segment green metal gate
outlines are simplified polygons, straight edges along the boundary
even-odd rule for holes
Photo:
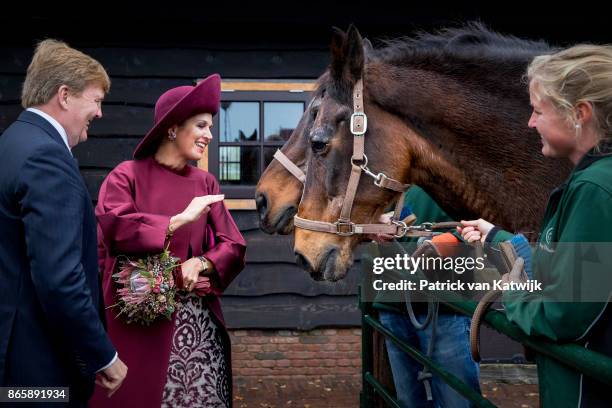
[[[374,303],[363,301],[360,287],[359,296],[359,306],[361,310],[362,322],[362,377],[361,408],[370,408],[374,406],[374,394],[380,395],[387,405],[392,407],[401,408],[396,400],[391,394],[373,375],[373,352],[372,348],[374,331],[378,332],[390,339],[412,358],[427,367],[443,381],[473,403],[478,407],[496,407],[493,403],[483,397],[458,378],[446,371],[418,350],[403,342],[380,324],[374,315],[376,308]],[[559,344],[530,337],[509,321],[503,313],[490,309],[486,314],[484,320],[489,326],[539,353],[546,355],[555,359],[583,374],[597,379],[612,386],[612,358],[597,352],[589,350],[577,344]],[[437,295],[431,292],[431,296],[442,297],[446,300],[440,302],[455,310],[468,316],[472,316],[477,305],[476,301],[453,300],[453,294],[448,292]]]

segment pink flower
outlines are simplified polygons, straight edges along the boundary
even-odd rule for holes
[[[131,275],[130,280],[130,288],[133,292],[140,293],[148,293],[151,289],[148,280],[144,277],[140,276],[140,275],[137,271]]]

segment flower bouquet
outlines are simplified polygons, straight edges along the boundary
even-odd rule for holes
[[[162,253],[148,256],[135,260],[127,258],[119,261],[119,271],[112,275],[119,288],[117,292],[118,302],[108,308],[119,308],[118,317],[123,315],[127,323],[135,323],[149,325],[162,315],[170,320],[179,303],[176,298],[177,288],[173,274],[174,270],[180,266],[180,259],[172,256],[166,247]]]

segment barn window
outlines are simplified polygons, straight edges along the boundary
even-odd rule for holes
[[[218,179],[228,199],[253,199],[255,187],[264,169],[273,159],[274,152],[284,144],[295,128],[300,119],[309,100],[313,86],[313,82],[264,82],[224,81],[222,85],[221,107],[218,115],[214,117],[213,140],[209,146],[208,154],[198,165],[213,173]]]

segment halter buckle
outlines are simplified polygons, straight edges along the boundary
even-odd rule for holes
[[[396,238],[400,238],[405,236],[409,229],[408,225],[403,221],[395,220],[391,220],[391,223],[397,226],[398,228],[398,232],[393,236]]]
[[[363,153],[363,158],[360,160],[364,162],[361,164],[359,164],[355,163],[355,158],[351,157],[351,163],[353,166],[357,166],[367,173],[369,170],[367,166],[368,162],[368,159],[366,155],[364,154]]]
[[[430,222],[423,222],[421,225],[425,231],[430,232],[432,232],[433,231],[433,227],[434,223]]]
[[[428,232],[433,232],[433,230],[432,228],[434,224],[431,222],[423,222],[422,224],[410,226],[409,229],[412,230]]]
[[[361,136],[365,134],[367,130],[367,117],[365,113],[363,112],[355,112],[351,115],[350,122],[350,130],[353,135],[357,136]],[[363,129],[361,130],[356,130],[355,127],[355,118],[357,117],[362,117],[363,119]]]
[[[354,235],[354,223],[350,221],[347,221],[337,220],[334,224],[336,228],[336,232],[335,233],[340,236],[350,236]]]
[[[383,188],[382,184],[384,180],[384,179],[389,178],[383,173],[378,173],[375,177],[375,179],[374,184],[378,187]]]

